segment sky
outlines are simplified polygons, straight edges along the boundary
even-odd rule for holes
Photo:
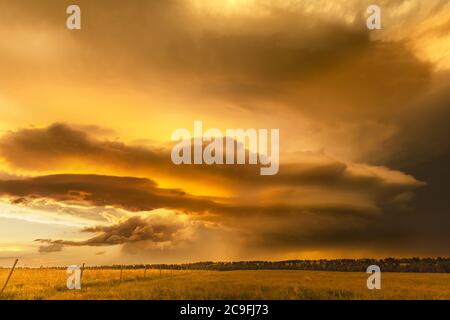
[[[22,266],[89,264],[179,263],[199,261],[262,260],[340,258],[423,257],[449,256],[450,243],[449,162],[450,70],[450,0],[380,0],[382,29],[370,30],[366,27],[367,7],[374,1],[354,0],[278,0],[62,1],[44,0],[26,1],[0,1],[0,265],[9,265],[18,257]],[[202,120],[204,128],[280,129],[280,167],[277,175],[261,176],[257,165],[174,165],[171,160],[171,133],[180,127],[193,131],[194,120]],[[81,7],[81,30],[66,29],[66,8],[73,3]]]

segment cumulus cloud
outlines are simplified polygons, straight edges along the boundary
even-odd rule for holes
[[[24,204],[29,200],[40,198],[52,199],[61,202],[75,203],[96,206],[113,206],[125,209],[129,211],[148,211],[159,208],[188,209],[202,211],[214,206],[214,201],[188,195],[181,190],[158,188],[154,181],[143,178],[90,175],[77,175],[63,174],[30,178],[23,180],[6,180],[0,181],[0,194],[16,197],[12,201]]]
[[[52,243],[48,245],[43,245],[39,246],[38,251],[38,252],[42,254],[46,254],[50,253],[59,252],[63,250],[63,245],[61,244],[56,243]]]
[[[330,177],[326,166],[324,172],[320,172],[321,167],[311,166],[309,174],[295,176],[284,185],[276,179],[273,186],[269,181],[265,185],[266,190],[261,190],[254,194],[250,193],[239,197],[203,197],[191,195],[181,190],[160,188],[151,180],[143,178],[90,175],[71,175],[67,174],[44,176],[18,180],[0,180],[0,194],[8,197],[13,202],[23,204],[41,198],[82,205],[100,207],[112,206],[135,212],[164,208],[196,213],[234,214],[273,213],[287,211],[299,212],[307,208],[328,208],[332,211],[348,210],[373,212],[378,210],[378,206],[387,204],[399,195],[410,192],[421,186],[421,182],[399,172],[392,172],[384,168],[372,168],[363,166],[354,172],[344,167],[338,174],[332,172]],[[303,202],[298,202],[298,198],[303,198]],[[324,190],[330,190],[327,195]]]
[[[117,141],[110,143],[80,130],[60,123],[47,127],[9,132],[0,138],[1,155],[12,166],[23,168],[31,166],[36,169],[48,162],[63,171],[68,159],[76,159],[77,164],[86,164],[98,169],[110,165],[126,169],[136,167],[149,175],[153,172],[170,172],[169,176],[176,177],[181,181],[193,178],[199,183],[209,179],[228,183],[229,196],[193,195],[181,189],[161,188],[155,181],[148,178],[124,177],[96,174],[61,174],[0,181],[0,194],[17,204],[51,210],[57,207],[63,212],[97,220],[94,215],[102,217],[108,208],[118,208],[130,212],[144,212],[162,208],[187,213],[195,220],[216,224],[221,228],[234,230],[241,236],[257,243],[260,235],[272,233],[290,235],[290,240],[307,238],[312,239],[315,234],[334,233],[345,225],[360,228],[366,225],[376,216],[380,216],[386,208],[402,208],[408,205],[414,191],[425,184],[412,176],[380,166],[340,162],[321,153],[305,152],[296,155],[295,161],[282,162],[278,176],[261,177],[255,168],[248,166],[191,166],[177,167],[171,164],[168,150],[164,148],[155,149],[131,146]],[[97,239],[101,243],[115,244],[128,241],[134,237],[109,237],[106,228],[104,235],[78,244],[93,245]],[[82,207],[88,207],[89,215],[85,215]],[[37,160],[24,163],[23,159]],[[101,167],[96,166],[101,160]]]
[[[82,232],[89,233],[95,233],[99,235],[87,240],[81,241],[56,240],[46,239],[36,239],[35,241],[43,243],[49,243],[49,245],[40,247],[39,252],[51,252],[60,251],[63,246],[107,246],[138,242],[142,241],[159,244],[173,244],[182,241],[188,240],[188,236],[187,228],[191,227],[192,225],[174,216],[170,217],[161,217],[156,215],[146,217],[134,216],[109,226],[96,226],[83,229]]]
[[[55,240],[40,240],[41,242],[58,245],[81,246],[95,246],[127,244],[127,250],[133,251],[139,242],[177,244],[189,234],[197,232],[196,223],[209,226],[213,232],[229,231],[243,243],[268,246],[284,243],[285,246],[310,246],[315,242],[322,243],[322,239],[343,241],[343,234],[366,228],[383,216],[383,210],[390,207],[399,208],[410,200],[408,196],[402,199],[401,195],[411,192],[422,184],[412,178],[398,172],[395,180],[390,176],[391,172],[383,168],[372,168],[359,177],[355,174],[351,179],[338,177],[331,179],[313,179],[314,183],[307,179],[308,186],[302,185],[300,178],[297,185],[289,185],[283,188],[266,185],[267,190],[258,194],[230,198],[206,197],[193,196],[180,190],[159,188],[154,181],[142,178],[89,175],[56,175],[16,180],[8,180],[0,181],[0,194],[14,202],[18,196],[23,206],[38,199],[48,199],[58,202],[63,206],[68,203],[91,208],[116,207],[142,215],[118,223],[87,228],[83,232],[94,232],[100,235],[83,241]],[[192,223],[187,225],[177,219],[157,220],[143,217],[150,211],[163,208],[184,213]],[[41,252],[58,249],[55,247],[40,247]],[[341,190],[346,182],[353,184],[347,191]],[[352,171],[344,170],[343,175],[351,175]],[[311,176],[318,173],[316,167]],[[326,181],[323,185],[318,181]]]
[[[100,140],[93,138],[93,130],[81,130],[80,127],[76,128],[72,128],[66,125],[57,123],[45,128],[36,128],[24,129],[14,132],[9,132],[4,135],[0,143],[1,155],[10,163],[21,168],[28,169],[42,170],[57,167],[66,163],[71,160],[85,159],[95,162],[106,160],[111,164],[118,163],[124,165],[131,166],[130,162],[131,158],[137,166],[145,164],[146,166],[157,165],[166,160],[166,154],[155,153],[150,150],[137,147],[131,147],[119,142],[106,140]],[[28,156],[33,156],[33,158],[28,158]]]
[[[44,128],[24,129],[9,132],[0,137],[0,156],[14,168],[44,171],[51,168],[65,170],[73,161],[84,166],[100,171],[105,168],[113,167],[120,171],[147,173],[150,177],[165,175],[182,179],[189,177],[199,179],[233,183],[235,187],[244,184],[262,185],[267,184],[280,185],[318,184],[337,183],[346,186],[361,187],[365,186],[384,187],[391,187],[397,185],[413,185],[417,183],[413,177],[386,168],[372,166],[347,164],[320,153],[306,152],[298,153],[296,159],[291,161],[282,161],[278,175],[266,177],[258,175],[259,168],[251,165],[244,165],[234,166],[230,165],[218,166],[205,165],[177,166],[170,161],[170,149],[164,147],[156,148],[136,147],[117,141],[101,140],[90,134],[65,124],[57,123]]]

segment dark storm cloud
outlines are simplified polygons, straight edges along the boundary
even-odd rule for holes
[[[450,130],[448,123],[450,116],[450,72],[442,72],[436,75],[436,80],[439,84],[436,88],[410,105],[408,112],[403,114],[400,119],[395,118],[391,120],[401,123],[397,132],[384,142],[382,146],[385,152],[376,154],[374,151],[366,156],[370,158],[377,162],[383,162],[390,166],[402,169],[408,169],[421,163],[440,156],[448,150],[450,146],[449,138]]]
[[[0,181],[0,194],[14,200],[20,198],[22,206],[39,199],[49,199],[62,203],[77,204],[83,206],[107,207],[112,206],[135,212],[149,211],[162,208],[171,209],[189,214],[190,221],[201,223],[211,224],[216,228],[235,231],[237,238],[245,238],[249,244],[261,244],[261,236],[268,241],[266,246],[275,245],[285,242],[285,246],[304,245],[317,240],[317,234],[321,234],[331,242],[334,235],[339,234],[341,239],[335,238],[336,242],[344,241],[343,233],[363,229],[381,217],[381,208],[390,207],[389,201],[385,199],[367,199],[361,203],[355,203],[351,199],[347,201],[340,199],[336,202],[330,198],[333,191],[328,192],[320,191],[320,202],[315,202],[303,197],[303,201],[298,201],[295,190],[290,190],[279,195],[274,202],[265,203],[263,199],[249,201],[237,198],[204,198],[187,194],[179,190],[159,188],[153,181],[141,178],[91,175],[53,175],[17,180],[8,180]],[[171,236],[181,230],[185,230],[184,224],[172,219],[158,221],[148,218],[134,217],[111,226],[101,226],[84,229],[85,232],[100,233],[100,235],[84,241],[72,241],[44,239],[39,241],[55,245],[92,246],[113,245],[146,241],[153,243],[167,241],[175,243]],[[417,181],[413,180],[398,184],[389,198],[418,187]],[[46,252],[59,248],[43,246],[39,251]],[[289,200],[293,193],[295,202]]]
[[[231,165],[213,166],[203,165],[177,166],[172,163],[170,156],[170,150],[166,148],[150,148],[127,145],[119,141],[100,140],[87,132],[75,129],[65,124],[54,124],[49,127],[17,130],[9,132],[0,137],[0,156],[13,167],[24,169],[39,170],[64,168],[72,161],[82,164],[91,166],[98,171],[103,167],[112,167],[131,172],[144,173],[151,176],[158,175],[169,175],[182,180],[192,178],[230,184],[236,188],[252,186],[256,188],[270,186],[297,187],[303,185],[331,186],[344,189],[370,191],[377,195],[391,195],[412,190],[421,184],[412,177],[397,172],[402,180],[391,179],[392,172],[384,168],[373,168],[360,166],[360,170],[355,172],[350,165],[327,157],[308,153],[301,154],[303,159],[295,163],[282,163],[278,174],[274,176],[260,176],[258,166],[250,165]],[[99,177],[97,184],[105,185]]]
[[[178,222],[167,219],[143,218],[136,216],[110,226],[100,226],[85,228],[82,232],[99,234],[99,235],[84,241],[71,241],[61,240],[37,239],[34,241],[45,243],[50,243],[50,245],[44,247],[45,249],[54,247],[61,248],[65,245],[72,246],[106,246],[143,241],[148,241],[154,243],[171,242],[178,241],[176,234],[186,226]]]
[[[13,167],[32,170],[66,169],[68,163],[75,161],[93,166],[100,166],[104,168],[113,168],[128,172],[145,173],[152,176],[157,175],[172,175],[186,177],[193,177],[211,180],[217,179],[222,180],[232,180],[245,175],[248,181],[260,175],[256,166],[241,166],[237,168],[233,166],[177,166],[172,163],[169,148],[150,148],[128,145],[116,140],[99,140],[93,131],[82,131],[79,126],[74,127],[61,123],[56,123],[47,127],[24,129],[8,132],[0,137],[0,157],[4,158]]]
[[[148,211],[159,208],[185,209],[195,211],[203,211],[215,206],[212,201],[187,195],[183,191],[175,189],[166,189],[158,188],[155,182],[145,178],[123,177],[92,175],[66,175],[62,174],[32,178],[21,180],[6,180],[0,181],[0,194],[12,196],[16,199],[20,199],[20,203],[24,204],[28,201],[41,198],[51,199],[62,202],[70,202],[96,206],[113,206],[125,209],[129,211]]]
[[[153,83],[170,82],[170,91],[176,91],[178,95],[194,95],[196,99],[216,99],[228,101],[247,108],[260,108],[267,103],[282,105],[316,118],[359,118],[367,116],[386,117],[386,113],[401,112],[405,104],[427,88],[432,66],[418,60],[404,42],[372,41],[363,19],[364,3],[356,7],[360,13],[352,23],[318,17],[307,10],[307,6],[281,6],[258,1],[253,5],[266,13],[256,18],[243,14],[228,15],[219,13],[197,12],[188,1],[147,1],[135,0],[131,2],[111,1],[107,4],[89,1],[78,1],[83,10],[83,31],[73,37],[77,47],[69,46],[61,62],[70,59],[71,63],[56,64],[54,72],[60,74],[63,70],[76,77],[82,76],[82,82],[98,81],[98,77],[104,77],[104,83],[110,83],[110,75],[119,72],[123,81],[138,89],[147,90]],[[46,23],[38,25],[38,29],[62,31],[61,15],[69,3],[62,2],[55,5],[54,1],[39,1],[39,3],[7,4],[5,10],[19,10],[23,16],[30,16],[30,23],[35,27],[36,12],[45,13]],[[96,77],[84,74],[81,70],[97,73]],[[44,69],[45,75],[53,70]],[[354,108],[363,104],[365,108]]]
[[[38,251],[39,253],[44,254],[56,252],[59,252],[63,250],[63,245],[61,244],[54,243],[47,245],[43,245],[39,246]]]
[[[185,241],[190,241],[190,237],[184,233],[189,232],[197,234],[200,229],[212,232],[228,230],[233,230],[232,235],[228,234],[251,248],[287,248],[308,249],[314,247],[347,245],[353,241],[364,243],[370,242],[370,238],[384,235],[380,242],[402,239],[402,235],[392,236],[387,237],[379,227],[376,216],[368,216],[366,208],[323,207],[297,208],[281,207],[263,208],[253,207],[233,209],[225,208],[221,215],[190,220],[190,222],[181,222],[175,217],[154,219],[136,216],[109,226],[96,226],[83,229],[82,232],[99,234],[100,235],[82,241],[43,239],[35,240],[47,244],[40,247],[39,252],[55,252],[64,246],[101,246],[126,245],[126,251],[134,252],[136,247],[143,247],[139,242],[144,242],[144,248],[150,244],[161,243],[178,244]],[[216,223],[207,227],[208,222]]]
[[[67,36],[64,21],[68,1],[1,2],[0,20],[8,24],[6,44],[16,35],[18,48],[32,43],[25,35],[45,40],[33,58],[12,46],[5,45],[0,55],[0,75],[6,93],[16,85],[18,93],[48,78],[51,85],[94,87],[97,92],[120,88],[148,93],[155,87],[161,88],[190,105],[213,99],[261,112],[278,110],[293,123],[303,115],[319,130],[357,127],[352,136],[357,143],[336,136],[332,129],[326,136],[328,145],[347,144],[358,153],[361,163],[382,164],[413,174],[429,184],[420,191],[417,201],[420,211],[410,209],[408,200],[422,183],[411,176],[382,167],[358,166],[332,159],[322,162],[282,164],[278,176],[260,177],[255,166],[172,166],[168,149],[152,149],[128,145],[119,141],[99,139],[114,134],[95,127],[78,127],[56,124],[46,127],[9,132],[0,139],[0,156],[13,168],[40,171],[71,172],[67,168],[70,163],[80,164],[102,174],[100,167],[119,169],[129,175],[149,176],[165,175],[202,184],[212,181],[238,191],[236,196],[226,199],[196,197],[178,190],[161,188],[149,179],[80,175],[61,175],[24,179],[2,176],[0,192],[22,206],[38,198],[97,206],[115,206],[131,211],[145,211],[162,208],[209,214],[204,219],[222,224],[262,247],[314,248],[340,244],[346,247],[372,244],[388,247],[408,239],[410,247],[424,245],[442,252],[448,242],[447,170],[448,126],[448,95],[429,96],[437,81],[431,63],[419,59],[410,46],[414,39],[393,40],[382,37],[392,29],[387,25],[379,34],[383,40],[373,40],[360,16],[350,23],[331,19],[338,11],[323,19],[309,12],[301,4],[279,7],[261,1],[255,9],[264,9],[264,14],[252,16],[198,13],[182,1],[112,0],[107,3],[81,0],[83,30]],[[155,230],[140,221],[96,229],[100,236],[73,245],[107,245],[155,241]],[[25,30],[17,35],[13,17],[23,17]],[[393,13],[404,1],[382,2]],[[430,38],[449,29],[445,24],[431,31]],[[414,29],[414,24],[402,23],[402,29]],[[384,136],[390,124],[396,134]],[[364,3],[351,9],[365,12]],[[33,36],[51,34],[48,39]],[[135,228],[146,232],[134,234]],[[370,154],[358,149],[369,148]],[[162,231],[162,238],[171,236]],[[434,10],[443,10],[439,4]],[[374,148],[372,138],[378,143]]]
[[[30,166],[62,163],[60,168],[64,168],[65,159],[76,157],[78,163],[102,162],[102,166],[110,164],[127,168],[137,167],[156,171],[166,171],[169,166],[172,174],[178,173],[180,180],[193,176],[197,180],[213,176],[220,181],[231,181],[231,190],[247,190],[243,193],[238,192],[237,196],[219,198],[194,196],[177,189],[161,189],[152,179],[98,175],[54,175],[15,180],[0,180],[0,194],[9,197],[12,202],[36,207],[36,199],[54,200],[58,203],[75,203],[96,208],[109,206],[136,212],[165,208],[189,213],[195,219],[214,223],[238,230],[252,230],[250,234],[276,226],[282,235],[293,225],[304,231],[313,230],[317,222],[328,216],[327,229],[338,228],[340,223],[359,228],[372,216],[380,216],[386,208],[403,206],[407,204],[412,192],[424,184],[411,177],[400,172],[393,172],[385,168],[349,165],[329,158],[315,155],[310,160],[305,153],[303,161],[282,166],[279,174],[269,178],[259,176],[258,172],[247,166],[192,166],[176,167],[171,164],[168,151],[163,149],[155,150],[131,146],[118,142],[111,143],[97,139],[83,132],[59,123],[47,128],[22,130],[8,133],[0,139],[1,153],[12,166]],[[55,204],[49,205],[45,202],[38,208],[53,210]],[[23,163],[23,159],[34,159]],[[71,214],[69,209],[64,212]],[[99,217],[101,210],[97,210]]]
[[[0,144],[0,154],[9,162],[19,167],[26,169],[47,169],[56,166],[62,162],[73,159],[87,159],[93,161],[101,161],[105,159],[112,164],[118,163],[131,165],[130,159],[136,165],[144,163],[148,165],[157,165],[163,162],[167,162],[166,153],[159,154],[147,149],[136,147],[130,147],[118,142],[105,140],[101,141],[90,136],[99,130],[89,131],[83,131],[78,128],[72,128],[63,124],[54,124],[46,128],[41,129],[35,128],[19,130],[19,131],[6,133],[1,139]]]
[[[154,182],[148,179],[140,178],[91,175],[70,175],[57,175],[45,176],[20,180],[6,180],[0,181],[0,195],[13,197],[11,202],[25,204],[29,201],[42,198],[51,199],[62,202],[75,203],[97,206],[112,206],[122,208],[129,211],[148,211],[160,208],[180,210],[191,212],[209,212],[250,215],[265,213],[272,214],[279,212],[297,212],[309,206],[280,204],[271,206],[248,205],[236,203],[224,203],[227,199],[208,198],[192,196],[178,189],[166,189],[158,188]],[[352,205],[334,208],[330,206],[330,211],[336,211],[340,210],[349,212]],[[365,211],[364,206],[360,206],[360,210]],[[404,188],[408,189],[412,187],[404,185]],[[359,206],[353,206],[356,211]],[[222,200],[221,203],[213,199]]]
[[[360,12],[353,22],[316,16],[306,4],[280,4],[261,1],[254,4],[255,9],[262,9],[264,14],[257,17],[241,14],[229,15],[196,10],[189,1],[147,1],[135,0],[130,3],[113,0],[106,4],[92,1],[79,1],[83,11],[83,31],[72,35],[68,49],[62,48],[63,59],[52,68],[47,64],[42,76],[48,77],[48,73],[67,74],[83,83],[91,81],[117,86],[118,82],[127,82],[127,87],[148,92],[153,86],[164,87],[169,84],[168,92],[174,92],[185,101],[197,104],[203,99],[231,101],[236,105],[264,113],[280,106],[288,108],[288,117],[294,117],[290,112],[301,112],[297,116],[307,117],[321,130],[327,130],[331,127],[359,127],[350,134],[356,142],[356,148],[375,150],[376,156],[361,156],[356,159],[363,162],[386,157],[383,148],[378,145],[372,148],[371,140],[385,142],[383,137],[390,124],[403,131],[403,116],[411,111],[411,104],[424,95],[433,84],[433,66],[415,55],[408,41],[373,40],[363,18],[366,7],[365,2],[348,5],[348,12]],[[30,25],[40,31],[65,32],[61,16],[69,2],[39,1],[39,3],[1,4],[6,7],[1,12],[13,12],[29,18]],[[122,154],[128,152],[113,142],[108,142],[95,150],[99,160],[104,149],[116,149],[114,159],[120,160]],[[136,156],[136,163],[161,161],[157,156],[143,152]],[[401,5],[401,1],[383,2],[383,6],[394,12]],[[27,165],[28,159],[19,155],[22,165],[38,167],[39,163]],[[42,167],[51,167],[52,161],[42,162]],[[439,13],[443,5],[436,5],[433,10]],[[19,73],[6,70],[3,74],[14,75]],[[336,9],[336,18],[344,13]],[[40,15],[45,15],[46,19],[43,24]],[[333,149],[334,140],[327,147]],[[4,62],[14,57],[6,56]],[[380,126],[374,129],[373,124]]]
[[[238,178],[234,185],[253,186],[252,189],[271,190],[266,199],[260,196],[248,199],[244,197],[222,198],[209,198],[194,196],[177,189],[161,189],[152,179],[95,175],[67,174],[4,180],[0,180],[0,194],[9,197],[12,202],[27,206],[39,199],[53,200],[60,204],[69,203],[98,208],[110,206],[136,212],[165,208],[189,213],[194,221],[217,224],[221,228],[234,230],[236,239],[240,239],[250,247],[302,248],[307,249],[319,246],[329,247],[342,245],[349,246],[352,241],[369,244],[374,237],[380,238],[379,245],[393,239],[390,223],[399,226],[399,219],[386,218],[382,211],[408,204],[409,195],[397,205],[396,200],[414,191],[423,184],[410,176],[381,167],[360,166],[350,165],[326,157],[304,154],[306,161],[282,165],[280,173],[270,179],[266,179],[251,169],[239,166],[184,168],[180,172],[180,177],[191,169],[191,175],[207,176],[214,175],[220,179]],[[1,156],[13,166],[38,169],[49,164],[63,168],[67,159],[77,159],[78,163],[99,163],[127,168],[137,167],[161,171],[168,170],[165,166],[172,167],[168,150],[129,146],[123,143],[97,139],[94,135],[63,124],[55,124],[46,128],[26,129],[7,133],[0,138]],[[165,240],[171,242],[170,236],[175,230],[173,225],[156,227],[142,219],[135,218],[130,221],[107,227],[102,226],[85,230],[101,234],[86,241],[42,240],[48,244],[38,248],[41,253],[55,252],[65,245],[82,246],[95,246],[125,244],[131,251],[139,241],[153,243]],[[318,200],[310,200],[302,192],[316,187]],[[356,202],[351,198],[347,199],[343,191],[360,196],[364,199]],[[409,238],[400,231],[401,227],[396,229],[398,241]],[[388,215],[397,216],[406,216],[391,211]],[[45,202],[40,208],[45,210]],[[383,220],[387,225],[380,224]]]

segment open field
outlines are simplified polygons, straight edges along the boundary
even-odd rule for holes
[[[382,290],[367,290],[366,285],[367,274],[358,272],[337,272],[282,270],[234,271],[214,271],[162,270],[147,270],[144,279],[144,270],[123,270],[122,282],[120,279],[120,270],[106,269],[85,269],[83,277],[82,290],[68,290],[66,286],[67,274],[65,270],[45,269],[16,269],[6,290],[1,299],[450,299],[450,274],[414,273],[382,273]],[[0,269],[0,285],[3,285],[8,273],[8,269]]]

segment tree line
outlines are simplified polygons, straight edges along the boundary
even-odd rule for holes
[[[330,260],[326,259],[314,260],[297,260],[275,261],[248,261],[226,262],[217,262],[211,261],[182,264],[149,264],[131,265],[125,266],[121,265],[105,266],[99,266],[95,268],[111,268],[116,269],[120,268],[133,269],[140,269],[144,268],[151,269],[199,270],[212,270],[219,271],[242,270],[304,270],[327,271],[356,272],[365,272],[370,265],[378,265],[383,272],[406,272],[441,273],[450,273],[450,258],[415,258],[396,258],[374,259],[336,259]]]

